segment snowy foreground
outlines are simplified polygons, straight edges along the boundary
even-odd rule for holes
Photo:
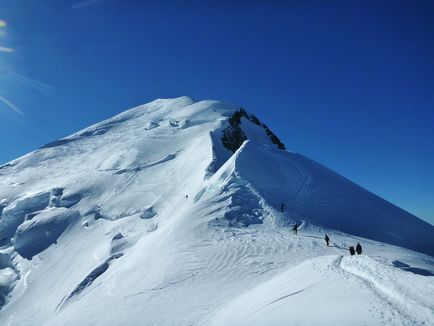
[[[256,118],[233,105],[217,101],[194,101],[186,96],[176,99],[158,100],[133,109],[56,142],[0,167],[0,325],[374,325],[434,325],[434,227],[363,189],[346,179],[301,155],[286,151],[276,136]],[[363,255],[349,256],[348,247],[358,242],[363,245]],[[291,232],[291,224],[301,223],[297,236]],[[325,232],[331,237],[330,248],[324,242]]]

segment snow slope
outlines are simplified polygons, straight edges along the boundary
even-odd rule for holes
[[[301,155],[289,152],[267,126],[237,106],[219,101],[195,101],[187,97],[158,100],[125,112],[58,141],[0,167],[0,310],[0,325],[287,325],[291,320],[300,325],[348,323],[359,325],[392,324],[428,324],[434,320],[432,298],[434,294],[434,227],[363,189],[346,179]],[[347,257],[347,247],[362,242],[366,256]],[[288,226],[296,222],[302,223],[298,235],[293,235]],[[323,237],[327,231],[333,243],[326,248]],[[284,212],[278,211],[282,202],[286,205]]]

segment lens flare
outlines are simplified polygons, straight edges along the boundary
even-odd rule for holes
[[[24,116],[23,112],[14,104],[10,101],[4,97],[0,95],[0,103],[4,103],[3,104],[17,113],[23,116]]]
[[[10,53],[14,52],[14,49],[13,48],[5,47],[0,46],[0,52],[5,52]]]
[[[4,20],[0,19],[0,37],[2,37],[6,36],[6,32],[7,22]],[[9,47],[1,46],[0,44],[0,52],[14,52],[14,49],[13,49]]]
[[[11,87],[11,79],[4,73],[4,69],[11,70],[13,66],[11,59],[14,58],[6,53],[13,53],[14,49],[10,47],[0,44],[0,92],[4,94],[0,95],[0,108],[7,108],[24,117],[23,111],[19,108],[9,99],[4,96],[5,94],[11,93],[7,90]],[[8,24],[6,20],[0,19],[0,41],[7,41],[8,31]]]
[[[35,79],[29,77],[10,70],[11,71],[4,71],[0,70],[0,73],[2,73],[12,82],[14,82],[25,87],[30,87],[42,93],[49,95],[53,93],[54,89],[52,86]]]

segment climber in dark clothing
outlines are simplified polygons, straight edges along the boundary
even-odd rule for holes
[[[349,249],[351,255],[355,255],[355,250],[353,246],[350,246]]]
[[[361,243],[357,243],[356,247],[356,251],[359,256],[362,252],[362,248],[360,244]]]
[[[283,212],[285,207],[284,203],[282,203],[280,208],[281,212]]]
[[[299,225],[296,223],[293,227],[292,229],[294,234],[298,234],[297,233]]]
[[[325,238],[324,238],[326,242],[327,246],[329,246],[329,243],[330,239],[328,235],[326,234],[325,233]]]

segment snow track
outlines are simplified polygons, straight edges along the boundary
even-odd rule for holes
[[[399,287],[379,280],[389,278],[397,280],[402,276],[400,271],[381,264],[367,257],[323,256],[306,260],[302,263],[285,271],[244,293],[225,305],[212,319],[207,321],[212,325],[285,325],[289,324],[304,325],[320,324],[325,325],[347,324],[358,325],[372,325],[376,324],[399,325],[428,325],[432,322],[434,307],[431,299],[434,294],[432,280],[423,277],[417,282],[411,282],[413,289],[408,291],[409,286],[405,286],[407,279],[401,280]],[[374,269],[388,270],[386,276],[374,272],[369,278],[364,275],[364,271]],[[419,293],[425,293],[422,297]]]
[[[407,324],[428,324],[434,320],[434,290],[434,280],[427,279],[426,277],[404,272],[377,262],[366,256],[359,257],[346,257],[339,262],[339,267],[355,276],[359,278],[385,301],[389,303],[398,313],[402,315],[402,320],[407,320]]]

